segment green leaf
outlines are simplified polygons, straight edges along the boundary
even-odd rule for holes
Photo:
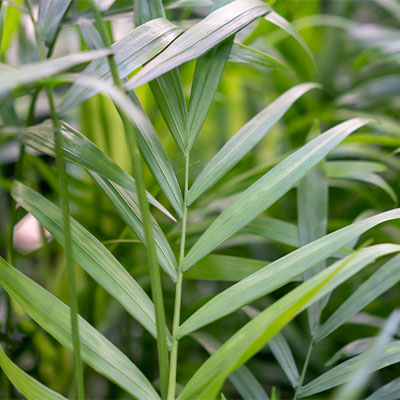
[[[136,25],[140,25],[157,18],[165,18],[165,15],[162,2],[161,0],[153,0],[149,2],[148,0],[134,0],[135,20]]]
[[[282,332],[278,332],[268,343],[268,344],[275,358],[288,378],[291,385],[294,389],[296,387],[300,377],[293,355],[289,346]],[[254,318],[258,316],[261,312],[250,306],[247,306],[242,309],[249,315],[250,318]]]
[[[184,273],[184,279],[199,279],[223,281],[238,281],[248,276],[262,268],[266,265],[265,261],[256,260],[247,258],[222,255],[211,255],[207,256],[196,264],[190,269]]]
[[[232,36],[217,46],[213,47],[212,49],[197,60],[193,80],[190,98],[188,114],[188,131],[187,146],[190,151],[204,123],[206,117],[215,95],[226,63],[232,47],[234,37]]]
[[[322,392],[344,383],[353,378],[353,371],[363,366],[365,362],[365,353],[364,353],[342,363],[320,376],[303,387],[300,391],[300,398],[312,395],[313,394]],[[381,350],[379,355],[369,367],[369,372],[375,371],[400,362],[400,341],[396,341],[387,345]]]
[[[355,399],[360,398],[374,370],[373,367],[377,360],[379,359],[384,348],[392,339],[400,322],[400,310],[395,310],[388,318],[383,328],[375,340],[371,348],[367,352],[362,354],[363,362],[360,366],[354,369],[351,373],[350,379],[348,379],[346,384],[341,387],[337,392],[334,397],[335,400],[348,399]]]
[[[268,172],[252,185],[233,202],[225,211],[221,213],[191,249],[184,260],[183,270],[189,269],[193,264],[213,250],[274,203],[293,187],[293,185],[297,182],[332,149],[351,133],[366,124],[367,120],[355,118],[333,127],[292,154]],[[203,190],[197,190],[196,194],[201,193]],[[192,194],[191,200],[197,198]],[[205,181],[202,187],[207,186]],[[207,182],[211,182],[211,176]]]
[[[237,370],[230,375],[229,379],[233,385],[238,391],[244,400],[268,400],[269,398],[265,391],[261,385],[251,372],[246,366],[242,366]],[[209,354],[214,354],[221,345],[218,341],[211,337],[203,333],[200,332],[192,335],[196,340],[198,342],[206,349]]]
[[[285,221],[266,216],[259,216],[240,230],[239,233],[249,234],[258,236],[294,247],[299,247],[298,229],[296,225]]]
[[[75,66],[92,60],[98,58],[103,57],[109,54],[109,50],[105,49],[91,51],[81,52],[69,55],[51,59],[42,62],[26,64],[18,68],[11,69],[0,73],[0,99],[4,97],[13,89],[25,84],[30,84],[52,76],[69,69]]]
[[[169,21],[160,18],[148,22],[136,28],[111,46],[118,68],[121,79],[127,76],[133,71],[141,66],[155,56],[173,41],[182,31]],[[107,60],[98,60],[89,65],[83,72],[79,79],[70,89],[64,98],[60,107],[61,114],[64,114],[77,106],[85,100],[100,92],[100,88],[85,87],[79,84],[85,80],[87,76],[100,79],[108,83],[112,82],[111,74]]]
[[[327,233],[328,213],[328,201],[329,197],[328,188],[328,184],[325,171],[325,163],[323,159],[321,162],[311,169],[308,173],[298,184],[297,197],[297,205],[298,225],[300,246],[303,246],[322,237]],[[319,300],[307,309],[310,332],[313,335],[317,325],[319,325],[320,315],[327,302],[328,298]],[[325,261],[304,273],[304,281],[315,275],[326,267]],[[317,137],[320,133],[319,123],[315,122],[308,136],[309,140]]]
[[[181,218],[183,210],[183,197],[174,171],[172,165],[154,128],[133,92],[130,95],[136,107],[136,113],[130,115],[138,131],[137,140],[140,151],[155,179],[172,206]]]
[[[187,108],[180,77],[178,69],[174,69],[151,82],[150,86],[156,102],[173,137],[182,152],[185,152]],[[146,0],[135,0],[134,4],[136,25],[139,25],[156,18],[165,18],[164,8],[161,0],[154,0],[150,2]]]
[[[150,82],[150,87],[163,117],[175,141],[184,154],[186,148],[185,144],[186,140],[187,109],[180,77],[178,69],[174,69]]]
[[[84,135],[65,122],[61,122],[61,131],[63,135],[63,147],[65,160],[95,172],[117,183],[126,189],[136,193],[136,184],[133,178],[116,164],[93,143],[87,139]],[[19,134],[19,139],[28,146],[42,153],[55,157],[55,144],[53,126],[51,121],[47,120],[41,124],[27,128]],[[148,192],[147,196],[150,203],[172,219],[176,219]]]
[[[185,321],[179,329],[179,335],[183,336],[234,311],[247,304],[281,287],[302,274],[308,269],[324,260],[341,248],[371,228],[383,222],[400,218],[400,209],[395,209],[349,225],[290,253],[273,262],[217,295]]]
[[[268,132],[279,120],[295,101],[308,91],[317,87],[317,84],[309,83],[296,86],[285,93],[255,116],[230,139],[205,167],[198,176],[190,189],[188,197],[189,206],[207,190],[217,182],[232,168],[250,151],[251,151]]]
[[[39,0],[39,12],[37,24],[40,36],[45,42],[50,43],[52,40],[58,28],[61,21],[71,2],[71,0]]]
[[[86,45],[91,50],[103,48],[105,46],[104,45],[99,33],[96,28],[92,22],[86,19],[83,19],[79,21],[79,27]]]
[[[396,400],[400,399],[400,378],[396,378],[387,384],[383,386],[378,389],[365,399],[366,400]]]
[[[0,258],[0,283],[8,293],[21,307],[40,326],[67,348],[73,349],[70,322],[70,309],[58,299],[47,291]],[[103,375],[124,389],[132,395],[141,399],[159,399],[158,395],[150,383],[140,370],[119,350],[107,339],[83,319],[79,316],[79,328],[81,343],[81,351],[82,359],[96,371]]]
[[[173,43],[150,62],[126,84],[126,88],[130,90],[140,86],[169,71],[188,61],[197,58],[247,25],[251,22],[267,13],[271,9],[259,0],[237,0],[213,12],[197,24],[190,28],[179,37]]]
[[[327,164],[327,176],[331,178],[345,179],[356,180],[372,184],[384,190],[392,199],[396,203],[398,202],[396,194],[386,181],[373,172],[381,172],[386,170],[387,168],[382,164],[374,162],[362,161],[332,161]]]
[[[289,22],[283,17],[274,11],[272,9],[271,12],[267,14],[264,18],[268,21],[282,29],[297,41],[300,45],[305,51],[313,63],[314,67],[317,65],[314,57],[312,52],[303,39],[291,23]]]
[[[71,217],[71,233],[74,258],[85,270],[97,282],[105,289],[136,319],[156,338],[154,307],[150,299],[141,287],[106,248],[91,234]],[[11,193],[16,202],[33,215],[52,235],[60,244],[64,245],[64,236],[62,228],[62,217],[60,208],[55,205],[33,190],[19,182],[15,182]]]
[[[59,400],[66,399],[65,397],[45,386],[27,374],[9,359],[4,352],[0,345],[0,366],[4,373],[21,394],[29,400],[35,400],[39,399],[48,400]]]
[[[366,338],[356,340],[349,343],[334,354],[325,364],[327,366],[331,366],[339,361],[344,358],[349,358],[360,354],[365,352],[371,348],[375,340],[374,336]]]
[[[229,55],[229,61],[239,63],[250,64],[248,65],[259,67],[276,70],[280,71],[284,73],[291,73],[292,71],[290,67],[281,61],[274,57],[266,53],[248,46],[235,42]]]
[[[217,90],[225,65],[227,61],[233,44],[234,37],[233,35],[217,46],[213,47],[210,51],[198,58],[193,76],[188,115],[188,134],[186,146],[190,151],[202,127]],[[226,2],[215,0],[211,9],[211,13],[224,6]],[[228,3],[233,2],[229,0]]]
[[[102,177],[95,173],[91,173],[91,175],[107,196],[113,206],[118,212],[126,223],[136,234],[143,243],[145,243],[143,227],[137,196],[118,185]],[[152,217],[153,231],[157,254],[160,264],[167,274],[175,281],[177,280],[177,276],[178,266],[174,255],[164,234],[154,218]]]
[[[199,369],[180,393],[179,400],[197,398],[205,398],[210,399],[215,398],[226,378],[255,354],[277,333],[300,312],[319,299],[334,289],[377,258],[393,252],[400,251],[400,246],[385,244],[362,249],[343,260],[337,262],[293,290],[269,307],[238,331],[219,348]]]
[[[370,303],[397,283],[400,279],[400,256],[396,256],[382,266],[373,274],[355,291],[351,294],[341,306],[337,308],[333,314],[328,319],[320,328],[317,335],[316,342],[321,340],[329,335],[347,321],[347,320],[360,311]]]

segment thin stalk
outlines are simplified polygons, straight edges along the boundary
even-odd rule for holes
[[[312,337],[309,346],[305,361],[303,367],[301,375],[297,383],[295,394],[293,400],[297,400],[299,393],[300,390],[303,384],[308,367],[312,351],[313,351],[314,346],[316,337],[316,332]]]
[[[167,337],[163,295],[160,272],[156,252],[150,211],[146,193],[142,162],[140,153],[137,144],[137,132],[129,119],[125,116],[123,112],[120,113],[123,123],[131,159],[133,172],[137,187],[137,193],[144,231],[149,270],[151,285],[152,296],[155,307],[157,338],[157,345],[159,362],[161,385],[161,392],[162,398],[165,398],[168,390],[168,373],[169,367]],[[94,0],[90,0],[89,2],[104,44],[108,47],[112,46],[110,40],[104,21],[98,8]],[[121,81],[113,54],[109,54],[108,60],[114,83],[120,90],[124,90]]]
[[[185,172],[184,195],[184,207],[183,212],[181,234],[178,277],[176,287],[174,311],[172,337],[172,343],[170,359],[169,387],[167,400],[173,400],[175,397],[177,368],[178,344],[179,340],[177,334],[179,328],[180,320],[181,303],[182,293],[183,273],[182,266],[185,254],[186,231],[187,225],[187,199],[188,191],[189,169],[189,151],[185,155]]]
[[[62,136],[60,122],[57,114],[53,95],[53,91],[51,87],[46,88],[51,117],[55,133],[55,147],[57,167],[59,178],[60,194],[63,225],[65,254],[67,271],[68,290],[69,294],[71,327],[73,344],[74,366],[74,373],[76,381],[76,390],[78,399],[84,399],[84,385],[83,370],[80,351],[80,343],[78,317],[78,306],[76,284],[76,273],[73,255],[69,208],[67,175],[65,167],[64,156],[62,146]],[[31,19],[33,24],[39,53],[41,60],[46,60],[45,46],[40,37],[35,20],[33,16],[30,0],[25,0],[26,5],[31,15]]]

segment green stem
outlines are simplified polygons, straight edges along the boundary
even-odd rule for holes
[[[303,367],[301,375],[297,383],[295,394],[293,400],[297,400],[300,390],[303,384],[308,367],[311,355],[315,342],[316,336],[316,332],[312,337],[309,346],[305,361]]]
[[[57,169],[59,177],[60,195],[62,213],[64,240],[65,253],[67,272],[68,287],[70,306],[70,313],[74,361],[74,371],[76,383],[77,399],[84,399],[84,385],[83,370],[80,351],[80,344],[78,314],[78,305],[76,285],[76,274],[74,261],[72,244],[68,196],[68,188],[67,177],[62,146],[63,136],[62,137],[60,122],[56,110],[52,87],[47,87],[46,89],[52,122],[55,132],[55,146]],[[41,40],[32,11],[30,0],[25,0],[27,7],[30,12],[40,57],[42,61],[46,59],[46,54],[44,44]]]
[[[178,344],[179,340],[177,336],[180,320],[181,303],[182,293],[183,273],[182,266],[185,254],[186,231],[187,225],[187,202],[189,170],[189,151],[185,155],[185,171],[184,204],[181,233],[178,278],[176,288],[174,312],[172,336],[172,343],[170,359],[169,387],[167,400],[173,400],[175,397],[177,368]]]
[[[157,339],[157,344],[160,372],[162,398],[165,398],[168,390],[168,372],[169,368],[167,336],[163,296],[160,272],[157,258],[150,211],[146,193],[142,162],[137,143],[137,132],[129,119],[120,111],[121,118],[123,122],[132,164],[132,168],[137,188],[137,193],[144,231],[150,278],[152,295],[155,308]],[[108,33],[100,12],[94,0],[90,0],[89,2],[96,21],[99,32],[104,44],[109,48],[111,45]],[[108,60],[114,83],[120,90],[124,90],[119,75],[117,66],[113,54],[109,54]]]

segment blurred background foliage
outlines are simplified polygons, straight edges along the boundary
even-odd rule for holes
[[[315,90],[299,99],[255,149],[198,202],[196,209],[189,214],[188,244],[193,243],[211,218],[226,207],[236,195],[288,154],[304,144],[313,122],[318,121],[322,131],[350,117],[364,115],[378,122],[354,134],[329,154],[326,165],[329,185],[328,232],[343,227],[372,210],[383,211],[398,206],[400,167],[398,152],[400,145],[400,3],[395,1],[317,0],[278,0],[269,4],[298,30],[312,56],[284,31],[264,20],[257,21],[237,34],[236,40],[275,57],[287,66],[272,69],[262,64],[229,62],[224,72],[214,101],[191,155],[191,176],[195,177],[222,145],[252,117],[286,90],[299,83],[309,81],[322,83],[323,90]],[[128,230],[107,199],[83,169],[68,163],[71,212],[73,217],[104,243],[146,290],[150,291],[144,248]],[[139,324],[127,315],[117,303],[82,270],[78,269],[79,310],[81,315],[128,355],[152,381],[157,379],[155,342]],[[0,342],[6,345],[12,359],[31,375],[55,390],[68,395],[72,374],[72,355],[13,304],[10,335],[0,334]],[[342,347],[358,339],[376,335],[383,321],[400,302],[400,287],[396,285],[371,303],[359,314],[317,345],[312,355],[306,382],[327,370],[326,362]],[[99,93],[68,114],[68,122],[75,126],[127,171],[131,170],[121,123],[114,104]],[[63,252],[59,244],[45,238],[44,231],[38,228],[33,252],[25,242],[33,240],[26,230],[16,237],[17,267],[66,303],[68,299]],[[17,8],[9,5],[2,23],[1,61],[16,65],[39,60],[29,21]],[[219,254],[252,258],[271,262],[294,249],[283,240],[273,240],[256,227],[241,231],[219,248]],[[9,188],[15,174],[20,144],[5,130],[0,137],[0,254],[5,257],[10,213]],[[54,159],[29,151],[23,161],[22,178],[50,199],[57,199],[57,177]],[[81,33],[82,23],[89,18],[87,1],[73,1],[61,28],[53,54],[59,55],[87,48]],[[275,386],[282,400],[292,393],[290,383],[267,346],[246,364],[268,392]],[[149,88],[147,84],[136,91],[156,129],[173,164],[179,181],[183,182],[183,159],[166,126]],[[195,267],[184,282],[183,320],[208,299],[232,283],[216,279],[196,280]],[[178,381],[186,381],[208,356],[190,335],[182,340],[180,348]],[[306,313],[301,313],[283,332],[300,367],[304,361],[309,340]],[[165,1],[168,18],[187,28],[208,13],[207,1],[199,2],[181,1],[181,7],[174,7],[176,1]],[[116,41],[133,28],[132,1],[119,0],[109,10],[108,28]],[[26,95],[1,104],[0,117],[2,126],[23,126],[31,97]],[[122,398],[126,396],[122,390],[86,367],[85,376],[87,391],[94,398]],[[372,265],[336,290],[322,316],[324,321],[383,261]],[[249,320],[246,312],[239,311],[203,330],[222,342]],[[296,190],[292,190],[264,214],[297,225]],[[392,221],[368,233],[374,243],[400,241],[400,222]],[[159,212],[154,211],[174,250],[179,250],[179,227]],[[371,391],[399,376],[399,366],[393,366],[374,375],[370,385]],[[180,68],[185,96],[189,96],[195,62],[189,62]],[[252,304],[260,311],[294,287],[293,283]],[[174,287],[169,279],[163,280],[168,322],[172,319]],[[35,115],[36,124],[49,117],[45,98],[40,93]],[[165,205],[165,198],[146,169],[147,188]],[[0,316],[1,332],[5,332],[7,298],[3,290],[0,299]],[[227,381],[223,393],[229,398],[238,398],[237,390]],[[56,99],[63,97],[67,87],[56,88]],[[204,3],[205,7],[191,6],[192,3]]]

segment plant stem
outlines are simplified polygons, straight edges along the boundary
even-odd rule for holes
[[[311,339],[306,357],[303,367],[301,375],[297,384],[295,393],[294,398],[293,400],[297,400],[298,395],[301,388],[303,384],[310,359],[311,355],[315,342],[316,337],[316,333],[315,332]],[[316,332],[318,329],[317,327]]]
[[[183,275],[182,266],[185,253],[186,230],[187,224],[187,202],[189,170],[189,151],[185,155],[185,172],[184,195],[184,205],[182,221],[181,236],[180,244],[179,267],[178,278],[176,286],[174,312],[172,336],[172,344],[170,358],[169,390],[167,400],[173,400],[175,397],[176,383],[177,367],[178,345],[179,338],[178,340],[177,334],[180,322],[180,316],[182,292]]]
[[[77,399],[84,399],[84,385],[83,370],[80,351],[80,344],[78,314],[78,305],[76,285],[76,274],[73,253],[71,233],[70,218],[68,196],[68,185],[62,146],[63,137],[62,136],[60,122],[57,115],[52,89],[49,85],[46,90],[51,117],[55,133],[55,148],[57,167],[59,177],[60,195],[62,214],[64,239],[65,255],[67,271],[68,290],[69,294],[71,327],[73,345],[74,365],[74,371],[76,383]],[[45,47],[40,37],[36,22],[33,16],[30,0],[24,0],[29,11],[33,25],[40,57],[42,61],[46,59]]]
[[[156,252],[150,211],[146,193],[142,162],[137,143],[137,132],[129,119],[120,110],[120,115],[123,122],[125,133],[132,164],[132,168],[137,188],[137,193],[144,231],[150,278],[151,284],[152,296],[155,308],[157,339],[157,345],[159,362],[161,386],[161,396],[165,399],[168,389],[168,372],[169,368],[167,336],[163,296],[160,272]],[[90,0],[89,2],[96,21],[99,32],[104,44],[108,47],[111,47],[110,39],[103,19],[99,10],[94,0]],[[115,86],[124,91],[113,53],[108,56],[108,61]]]

